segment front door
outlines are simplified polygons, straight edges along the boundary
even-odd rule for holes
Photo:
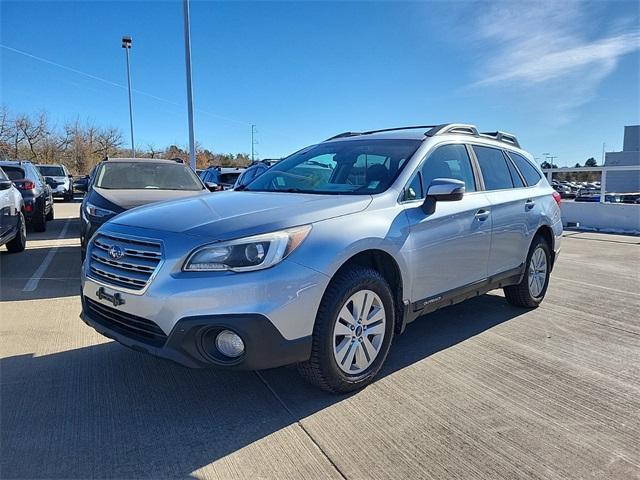
[[[411,302],[424,301],[450,291],[484,280],[487,276],[487,271],[490,246],[492,215],[490,203],[484,192],[477,191],[470,159],[464,144],[449,144],[438,147],[430,154],[407,188],[408,195],[405,199],[405,211],[408,218],[409,232],[407,245],[412,274]],[[420,206],[430,183],[434,178],[450,178],[464,181],[466,190],[462,200],[437,202],[434,214],[426,215]]]

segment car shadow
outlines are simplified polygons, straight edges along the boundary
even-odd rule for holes
[[[225,371],[213,369],[192,370],[127,349],[113,341],[91,346],[42,355],[16,355],[0,360],[2,379],[0,413],[3,420],[0,436],[3,445],[2,470],[4,478],[60,478],[113,477],[123,478],[188,477],[196,470],[241,449],[255,447],[255,442],[274,435],[299,421],[348,397],[324,393],[303,382],[293,368],[279,368],[258,373]],[[500,296],[485,295],[462,304],[444,309],[409,325],[405,333],[397,338],[379,379],[429,358],[433,354],[517,317],[525,311],[509,306]]]
[[[73,218],[57,218],[47,222],[47,230],[44,232],[36,232],[31,228],[27,228],[27,246],[29,246],[29,241],[40,240],[59,240],[80,239],[80,226],[78,217]],[[62,231],[67,222],[70,222],[63,236],[61,236]]]

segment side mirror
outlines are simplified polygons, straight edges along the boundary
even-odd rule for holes
[[[12,187],[12,181],[8,179],[7,180],[1,179],[0,182],[0,190],[6,190]]]
[[[45,180],[46,184],[50,186],[51,187],[56,187],[58,184],[59,183],[52,178],[48,176],[44,178],[46,179]]]
[[[427,194],[423,203],[422,208],[425,214],[429,215],[435,212],[436,203],[439,201],[457,201],[462,200],[465,192],[465,185],[463,181],[447,178],[435,178],[430,184],[427,190]]]
[[[82,178],[74,182],[74,189],[80,192],[85,192],[87,191],[88,183],[88,178]]]
[[[220,188],[218,184],[213,182],[205,182],[205,185],[208,190],[212,192],[214,192],[220,190]]]

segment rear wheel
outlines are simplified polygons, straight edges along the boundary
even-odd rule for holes
[[[49,211],[46,216],[46,221],[49,221],[54,220],[54,208],[53,204],[52,204]]]
[[[22,213],[19,213],[18,228],[15,238],[6,244],[7,250],[11,253],[17,253],[23,251],[26,247],[26,226],[24,217]]]
[[[504,288],[505,296],[508,302],[517,306],[533,308],[537,307],[543,300],[548,287],[550,270],[550,247],[544,238],[536,236],[533,241],[527,259],[527,265],[525,273],[521,282],[517,285],[509,286]]]
[[[35,209],[33,213],[33,218],[32,216],[31,223],[32,227],[35,232],[42,232],[46,231],[47,225],[46,226],[47,216],[45,210],[45,206],[43,202],[41,209]]]
[[[367,268],[357,267],[351,270],[338,273],[329,286],[323,298],[317,314],[314,329],[311,359],[298,365],[298,370],[306,380],[324,390],[336,393],[349,392],[363,387],[371,382],[382,366],[386,358],[393,338],[395,317],[393,297],[386,281],[377,271]]]

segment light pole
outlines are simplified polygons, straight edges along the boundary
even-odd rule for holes
[[[252,164],[254,161],[254,147],[257,142],[254,139],[254,134],[256,133],[255,126],[253,123],[251,126],[251,158]]]
[[[132,45],[132,40],[130,36],[122,36],[122,48],[125,49],[126,58],[128,89],[129,112],[130,120],[131,148],[132,156],[135,159],[134,133],[132,107],[131,83],[130,68],[129,55],[129,51]]]
[[[194,136],[193,105],[192,82],[191,56],[190,35],[190,25],[189,4],[189,0],[183,0],[184,20],[184,36],[185,46],[186,68],[187,92],[189,140],[189,162],[193,170],[196,171],[195,141]]]

